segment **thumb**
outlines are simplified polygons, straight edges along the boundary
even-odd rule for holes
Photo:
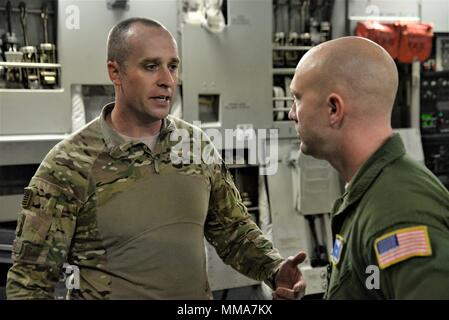
[[[301,251],[295,256],[291,256],[287,259],[288,263],[292,265],[292,266],[296,266],[303,262],[306,259],[307,255],[305,252]]]

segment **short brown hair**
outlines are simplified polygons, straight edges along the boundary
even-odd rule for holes
[[[122,21],[113,27],[109,33],[107,43],[107,61],[115,61],[121,65],[125,62],[130,50],[130,48],[127,42],[126,35],[132,25],[138,23],[143,24],[144,26],[160,28],[165,28],[162,24],[152,19],[138,17],[134,17]]]

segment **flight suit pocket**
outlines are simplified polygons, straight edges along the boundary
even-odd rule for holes
[[[352,272],[352,268],[350,263],[346,263],[346,264],[341,265],[340,268],[335,268],[332,272],[331,278],[331,282],[327,296],[328,299],[339,299],[339,291],[343,288],[350,286],[347,282],[350,282],[350,277]]]

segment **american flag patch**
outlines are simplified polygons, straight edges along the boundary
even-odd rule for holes
[[[377,260],[380,268],[384,269],[394,264],[415,256],[430,256],[432,253],[427,226],[416,226],[418,227],[403,228],[384,235],[376,239],[374,244]]]

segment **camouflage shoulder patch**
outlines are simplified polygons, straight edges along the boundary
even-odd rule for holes
[[[432,255],[432,251],[427,226],[421,225],[423,226],[418,226],[399,229],[381,236],[376,239],[374,243],[374,247],[378,264],[381,269],[384,269],[390,266],[413,257],[420,256],[428,256]]]
[[[22,208],[27,209],[31,206],[32,200],[34,196],[34,193],[32,189],[33,188],[27,187],[25,189],[24,187],[24,192],[22,200]]]

